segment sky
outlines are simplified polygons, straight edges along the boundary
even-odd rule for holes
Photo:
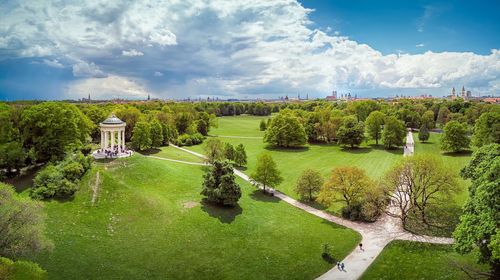
[[[334,91],[365,97],[431,94],[435,96],[448,95],[452,87],[459,89],[463,86],[475,95],[500,95],[500,16],[500,1],[394,1],[250,0],[228,1],[223,0],[119,1],[102,0],[56,1],[0,1],[0,100],[39,99],[79,99],[90,94],[92,99],[110,99],[115,98],[144,99],[150,94],[152,98],[173,99],[217,97],[221,99],[234,98],[276,98],[281,96],[324,97]]]

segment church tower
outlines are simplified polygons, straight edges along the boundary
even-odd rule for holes
[[[466,98],[466,94],[464,86],[463,85],[461,93],[461,96],[464,100]]]
[[[453,99],[455,99],[456,95],[455,89],[453,86],[451,97]]]

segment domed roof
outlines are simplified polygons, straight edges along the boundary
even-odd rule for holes
[[[112,125],[117,124],[115,125],[121,124],[125,123],[124,122],[118,118],[113,114],[114,115],[112,115],[101,123],[102,124]]]

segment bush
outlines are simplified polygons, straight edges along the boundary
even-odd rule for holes
[[[17,261],[15,262],[7,258],[0,257],[0,279],[11,280],[20,280],[25,279],[36,280],[47,279],[47,272],[41,268],[38,264],[32,262],[26,261]]]
[[[199,133],[196,133],[192,134],[184,134],[180,135],[177,139],[176,144],[180,146],[190,146],[200,144],[202,143],[205,137],[201,134]]]

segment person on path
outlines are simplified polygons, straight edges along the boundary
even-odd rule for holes
[[[340,266],[340,262],[337,262],[337,267],[340,271],[341,270]]]
[[[343,262],[341,264],[341,270],[344,271],[345,271],[344,267],[345,269],[345,266]]]
[[[363,244],[361,242],[359,245],[360,250],[363,251],[364,251],[363,246],[362,248]]]

